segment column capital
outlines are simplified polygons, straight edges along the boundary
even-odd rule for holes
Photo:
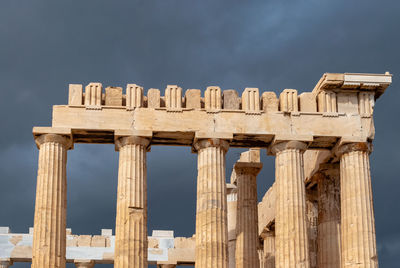
[[[143,137],[139,136],[120,136],[122,137],[118,137],[115,141],[115,150],[119,152],[120,148],[126,145],[133,145],[131,144],[141,145],[148,149],[150,148],[150,138]]]
[[[234,164],[234,168],[237,174],[248,174],[257,175],[261,170],[263,166],[263,164],[259,162],[238,162]]]
[[[229,141],[228,141],[224,139],[214,138],[210,138],[208,139],[199,139],[194,142],[193,147],[196,152],[200,150],[201,149],[211,147],[220,147],[224,150],[225,154],[228,150],[229,146]]]
[[[71,137],[65,135],[49,133],[47,134],[41,134],[37,136],[35,136],[35,142],[38,148],[40,149],[40,146],[45,143],[53,142],[55,143],[59,143],[65,146],[67,150],[72,149],[73,147],[73,142],[71,138]]]
[[[340,144],[334,149],[334,153],[339,157],[340,157],[344,154],[351,152],[358,151],[366,152],[369,154],[372,152],[373,148],[372,143],[368,142],[353,142],[349,143]]]
[[[90,268],[94,267],[95,264],[93,260],[74,260],[74,263],[76,267],[81,268]]]
[[[268,153],[274,155],[282,151],[290,149],[295,149],[299,150],[303,152],[307,149],[308,145],[308,143],[304,141],[294,140],[291,140],[287,141],[281,141],[272,143],[268,149]]]

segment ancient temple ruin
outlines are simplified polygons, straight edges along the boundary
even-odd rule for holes
[[[168,85],[162,97],[158,89],[148,89],[146,96],[143,88],[135,84],[127,84],[125,95],[120,87],[106,87],[104,93],[101,83],[91,83],[85,87],[76,84],[70,85],[68,105],[54,105],[51,127],[33,127],[33,133],[39,152],[34,227],[27,234],[12,234],[8,228],[0,228],[0,267],[9,267],[15,262],[32,262],[32,268],[65,267],[66,262],[74,262],[77,267],[92,267],[96,264],[113,263],[116,268],[142,268],[154,263],[164,268],[179,265],[194,265],[199,268],[220,267],[263,268],[278,267],[292,268],[297,267],[378,267],[369,159],[375,132],[373,118],[374,103],[392,82],[392,74],[325,73],[312,91],[300,94],[294,89],[283,89],[278,98],[274,92],[261,92],[256,88],[245,88],[240,98],[236,90],[222,90],[217,86],[207,87],[203,97],[200,89],[187,89],[184,95],[180,86]],[[115,235],[109,230],[102,230],[101,235],[75,235],[66,228],[66,173],[67,151],[73,149],[75,143],[113,143],[119,154],[117,209]],[[196,233],[190,238],[175,238],[172,231],[154,231],[150,237],[147,230],[147,206],[146,155],[153,145],[189,146],[198,155]],[[275,184],[265,194],[262,202],[257,203],[257,175],[261,169],[260,152],[275,156]],[[234,165],[229,184],[226,178],[225,155],[230,147],[249,148]]]

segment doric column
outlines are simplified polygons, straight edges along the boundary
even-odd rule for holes
[[[90,260],[75,260],[74,263],[77,268],[93,268],[95,264],[94,261]]]
[[[371,150],[371,144],[367,143],[349,143],[339,147],[337,153],[340,157],[341,217],[341,249],[342,267],[378,267],[376,244],[375,226],[370,171],[369,154]]]
[[[150,140],[145,138],[134,136],[120,137],[116,142],[116,147],[119,152],[119,166],[118,179],[117,202],[116,228],[115,243],[115,250],[114,267],[119,268],[143,268],[148,266],[147,255],[148,242],[147,239],[147,180],[146,153]]]
[[[263,234],[263,264],[262,268],[275,268],[275,232],[273,231],[269,231]]]
[[[228,223],[227,221],[228,229],[228,267],[231,268],[236,268],[235,261],[236,238],[236,231],[237,209],[237,187],[233,184],[227,184],[227,215]]]
[[[340,174],[339,164],[322,164],[318,173],[316,174],[318,183],[318,198],[317,196],[318,204],[318,250],[317,259],[318,267],[335,268],[340,267],[340,178],[339,174]]]
[[[276,154],[276,208],[275,227],[276,265],[277,268],[287,268],[300,267],[309,268],[310,266],[308,247],[307,225],[305,195],[303,153],[307,147],[306,143],[298,141],[279,142],[271,148],[272,153]]]
[[[0,268],[7,268],[11,266],[12,266],[13,262],[9,259],[0,259]]]
[[[32,268],[64,268],[66,264],[66,208],[67,204],[66,195],[66,185],[67,187],[66,174],[67,150],[71,148],[72,144],[71,139],[62,135],[52,134],[43,134],[35,139],[39,149],[39,157],[37,182],[35,208],[34,225],[32,256]]]
[[[228,243],[227,220],[227,205],[225,173],[225,154],[228,149],[229,143],[221,139],[201,139],[194,144],[194,148],[198,151],[198,171],[197,194],[196,229],[196,251],[195,264],[196,268],[226,268],[228,265]]]
[[[234,167],[236,173],[237,189],[238,193],[237,210],[236,242],[236,252],[235,256],[237,268],[259,268],[258,249],[259,242],[258,235],[258,223],[257,200],[257,184],[256,177],[262,167],[262,163],[250,162],[237,162]]]

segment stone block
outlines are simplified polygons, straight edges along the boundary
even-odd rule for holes
[[[122,88],[120,87],[107,87],[105,90],[105,105],[108,106],[122,106]]]
[[[106,237],[99,235],[94,235],[91,240],[91,247],[105,247],[106,245]]]
[[[101,229],[101,235],[104,236],[112,236],[112,229]]]
[[[70,228],[66,228],[66,235],[71,235],[72,233],[72,229]]]
[[[166,89],[165,90],[165,107],[168,109],[174,110],[175,109],[181,109],[182,107],[182,88],[181,88],[176,85],[168,85]]]
[[[185,98],[186,108],[200,109],[201,107],[201,90],[197,89],[188,89],[185,93]]]
[[[77,235],[68,235],[67,238],[66,243],[67,247],[77,247],[78,245],[78,240],[79,236]]]
[[[153,230],[152,232],[152,236],[155,237],[167,237],[169,238],[174,237],[174,231],[170,230]]]
[[[135,84],[127,84],[126,93],[126,107],[130,108],[134,108],[143,107],[143,100],[144,102],[143,93],[143,87],[141,87]]]
[[[34,228],[33,227],[29,227],[29,234],[33,235],[34,231]]]
[[[298,112],[298,101],[297,90],[293,89],[285,89],[280,95],[280,99],[279,97],[280,103],[280,111],[287,112]]]
[[[9,227],[5,227],[3,226],[1,227],[0,228],[0,234],[9,234],[11,231]]]
[[[79,235],[77,241],[78,247],[82,247],[84,246],[86,247],[90,247],[91,243],[92,236],[90,235]]]
[[[365,116],[371,116],[373,113],[373,109],[375,101],[374,98],[374,93],[372,92],[360,92],[358,96],[359,100],[359,111],[360,115]]]
[[[87,106],[101,106],[102,92],[102,84],[100,83],[91,83],[85,87],[85,103],[83,103]]]
[[[161,104],[160,97],[160,91],[161,90],[152,88],[148,90],[147,94],[148,108],[160,108],[160,102]]]
[[[251,148],[250,150],[245,152],[241,153],[239,162],[260,162],[260,149],[258,148]]]
[[[205,92],[205,109],[210,111],[215,110],[220,110],[222,107],[222,98],[221,91],[220,87],[212,86],[207,88]]]
[[[310,92],[306,92],[299,95],[299,103],[300,105],[299,110],[302,112],[317,112],[317,101],[315,96],[314,93]]]
[[[318,112],[327,113],[337,113],[337,104],[336,93],[332,91],[321,91],[318,95],[318,101],[317,99],[318,105]]]
[[[358,103],[358,97],[356,92],[338,92],[337,95],[337,105],[338,111],[339,113],[354,114],[358,114],[359,110]]]
[[[262,106],[262,110],[266,112],[275,112],[279,110],[279,101],[275,93],[273,92],[263,92],[261,99]]]
[[[82,105],[83,93],[83,86],[80,84],[69,84],[69,98],[68,105]]]
[[[240,99],[237,91],[233,89],[227,89],[229,90],[224,90],[222,95],[223,101],[223,107],[224,109],[233,110],[238,110],[240,109],[241,99]]]
[[[246,113],[259,112],[260,110],[260,101],[259,92],[258,88],[247,88],[243,91],[242,96],[242,110],[246,111]]]
[[[155,238],[150,237],[149,239],[148,237],[148,248],[159,248],[159,240]]]

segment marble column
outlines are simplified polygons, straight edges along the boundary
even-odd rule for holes
[[[309,268],[310,264],[308,248],[307,224],[306,211],[306,203],[304,179],[304,173],[303,154],[307,147],[306,143],[298,141],[279,142],[271,148],[272,153],[276,155],[276,213],[275,224],[276,268],[291,268],[295,267],[304,268]]]
[[[371,151],[371,144],[367,143],[350,143],[342,145],[338,148],[337,153],[340,158],[340,185],[341,189],[340,193],[341,205],[341,249],[342,267],[350,268],[361,267],[378,267],[374,213],[370,171],[369,154]]]
[[[236,250],[235,259],[237,268],[259,268],[258,249],[259,245],[258,232],[257,188],[257,183],[256,178],[262,167],[262,163],[248,162],[237,162],[234,167],[236,173],[237,189],[238,193],[237,210],[236,242]]]
[[[90,260],[75,260],[74,263],[77,268],[93,268],[95,264],[94,261]]]
[[[227,220],[227,201],[226,190],[225,167],[225,154],[230,144],[226,141],[221,139],[201,139],[193,145],[198,154],[197,200],[196,223],[196,241],[195,264],[196,268],[226,268],[228,265],[228,243]]]
[[[71,148],[72,144],[71,140],[67,137],[54,134],[43,134],[35,139],[39,149],[39,157],[37,181],[35,208],[32,254],[32,268],[64,268],[66,264],[66,208],[67,204],[66,197],[66,188],[67,184],[66,177],[67,150]]]
[[[318,204],[318,250],[317,259],[318,267],[335,268],[340,267],[340,175],[339,164],[322,164],[319,171],[316,175],[318,184],[317,188],[318,190],[318,198],[317,196]]]
[[[227,221],[228,229],[228,267],[231,268],[236,268],[235,261],[236,238],[236,230],[237,208],[237,187],[233,184],[227,184],[227,215],[228,223]]]
[[[0,268],[7,268],[11,266],[12,266],[13,262],[9,259],[0,259]]]
[[[263,264],[262,268],[275,268],[275,232],[272,230],[273,231],[269,231],[264,234],[263,235]]]
[[[147,181],[146,152],[149,145],[149,139],[135,136],[121,137],[116,142],[116,147],[119,152],[119,166],[118,179],[117,202],[116,228],[115,243],[115,250],[114,267],[119,268],[143,268],[148,266],[147,253],[148,244],[147,225]]]

